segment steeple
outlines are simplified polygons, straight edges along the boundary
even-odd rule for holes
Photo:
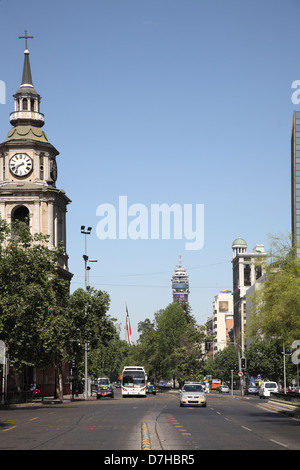
[[[10,121],[13,126],[32,126],[40,128],[44,125],[44,115],[40,111],[40,106],[41,96],[38,94],[33,85],[28,49],[26,48],[24,52],[24,61],[22,79],[20,87],[14,95],[15,107],[15,111],[10,114]],[[25,36],[27,40],[29,36]]]
[[[22,83],[21,85],[22,87],[27,86],[31,86],[33,87],[31,72],[29,57],[29,51],[26,49],[24,52],[25,57],[24,58],[23,74],[22,79]]]

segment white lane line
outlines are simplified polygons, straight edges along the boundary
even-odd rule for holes
[[[252,432],[252,430],[244,426],[241,426],[242,428],[248,431]]]
[[[270,441],[278,445],[282,446],[286,448],[288,448],[288,445],[286,445],[278,441],[271,439],[270,440]]]

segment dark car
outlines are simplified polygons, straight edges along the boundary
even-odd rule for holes
[[[154,386],[150,385],[148,386],[146,386],[146,393],[156,395],[156,388]]]
[[[246,395],[258,395],[258,387],[253,385],[251,385],[247,387],[246,391]]]
[[[104,398],[102,397],[107,397],[114,398],[114,392],[111,386],[99,386],[97,390],[97,399]]]

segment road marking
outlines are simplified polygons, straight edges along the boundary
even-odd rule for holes
[[[282,446],[286,448],[288,448],[288,445],[286,445],[278,441],[271,439],[270,440],[270,441],[278,445]]]
[[[252,430],[244,426],[241,426],[242,428],[248,431],[252,432]]]
[[[32,418],[28,421],[33,421],[37,419],[39,419],[39,417],[34,417],[36,418]]]
[[[143,422],[141,426],[141,444],[142,450],[151,450],[151,445],[150,436],[148,428],[147,423]]]
[[[3,430],[2,432],[5,432],[13,429],[17,426],[13,426],[9,428]]]

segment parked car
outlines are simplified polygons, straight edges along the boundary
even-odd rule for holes
[[[226,385],[222,385],[218,387],[219,392],[222,393],[229,393],[229,387]]]
[[[114,392],[112,387],[111,386],[107,386],[103,385],[104,386],[99,386],[97,390],[97,399],[99,399],[103,397],[109,397],[114,398]]]
[[[195,384],[185,384],[181,390],[179,390],[180,394],[180,406],[182,407],[186,405],[191,406],[199,406],[206,407],[206,397],[203,389],[201,385]]]
[[[267,382],[262,382],[262,383],[259,389],[259,398],[263,398],[270,397],[270,393],[272,392],[274,393],[278,393],[278,385],[276,382],[272,382],[271,381]]]
[[[246,395],[256,395],[258,396],[259,391],[257,386],[251,385],[247,387],[246,391]]]
[[[151,385],[147,385],[149,386],[146,386],[146,393],[156,395],[156,390],[155,386]]]

